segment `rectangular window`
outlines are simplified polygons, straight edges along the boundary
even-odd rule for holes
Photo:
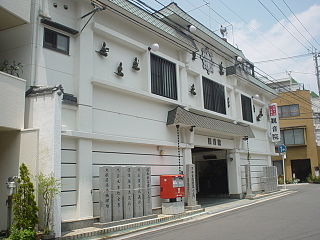
[[[295,117],[300,115],[299,104],[294,104],[292,105],[278,106],[279,117],[282,118],[291,117]]]
[[[252,107],[251,98],[247,97],[248,96],[241,95],[242,112],[243,120],[250,122],[253,122]]]
[[[70,38],[67,36],[49,29],[45,28],[44,29],[44,37],[43,46],[46,48],[57,51],[62,53],[69,54],[69,44]]]
[[[224,86],[208,79],[204,77],[202,78],[203,82],[203,86],[204,104],[205,109],[206,109],[223,114],[226,114],[225,95],[225,93]]]
[[[281,144],[290,145],[304,145],[305,143],[304,133],[304,129],[302,128],[297,128],[293,129],[281,130]]]
[[[176,65],[173,63],[169,61],[157,56],[153,54],[151,54],[151,89],[152,93],[165,97],[172,99],[177,100],[177,90],[176,69]]]

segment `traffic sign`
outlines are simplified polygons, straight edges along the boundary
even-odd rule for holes
[[[280,147],[278,149],[280,154],[281,153],[285,153],[287,150],[286,146],[283,144],[278,146]]]

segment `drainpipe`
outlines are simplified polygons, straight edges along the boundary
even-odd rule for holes
[[[38,83],[37,75],[38,76],[37,70],[38,60],[38,44],[39,24],[39,12],[40,0],[32,0],[31,20],[32,28],[32,40],[31,47],[32,45],[31,64],[31,68],[30,85],[35,87]]]

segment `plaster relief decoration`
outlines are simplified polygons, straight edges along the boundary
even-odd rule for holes
[[[209,48],[206,47],[201,49],[202,53],[200,59],[201,57],[202,62],[202,66],[205,71],[206,69],[208,76],[209,74],[214,72],[214,68],[213,55]]]

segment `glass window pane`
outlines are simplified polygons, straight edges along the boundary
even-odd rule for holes
[[[294,129],[294,136],[295,144],[304,144],[304,129]]]
[[[280,140],[278,144],[285,144],[284,141],[284,134],[282,130],[280,133]]]
[[[282,111],[281,109],[282,113],[282,117],[289,117],[290,115],[290,106],[282,106]]]
[[[56,34],[55,32],[45,28],[44,31],[44,46],[49,47],[55,47],[56,43]]]
[[[282,107],[278,107],[278,113],[279,117],[282,117]]]
[[[57,49],[59,49],[63,51],[68,53],[69,52],[68,47],[69,38],[66,36],[65,36],[58,34],[57,37]]]
[[[286,145],[294,144],[294,137],[293,130],[285,130],[284,133],[284,141]]]
[[[299,106],[298,104],[295,104],[290,106],[291,116],[299,116],[300,115]]]

